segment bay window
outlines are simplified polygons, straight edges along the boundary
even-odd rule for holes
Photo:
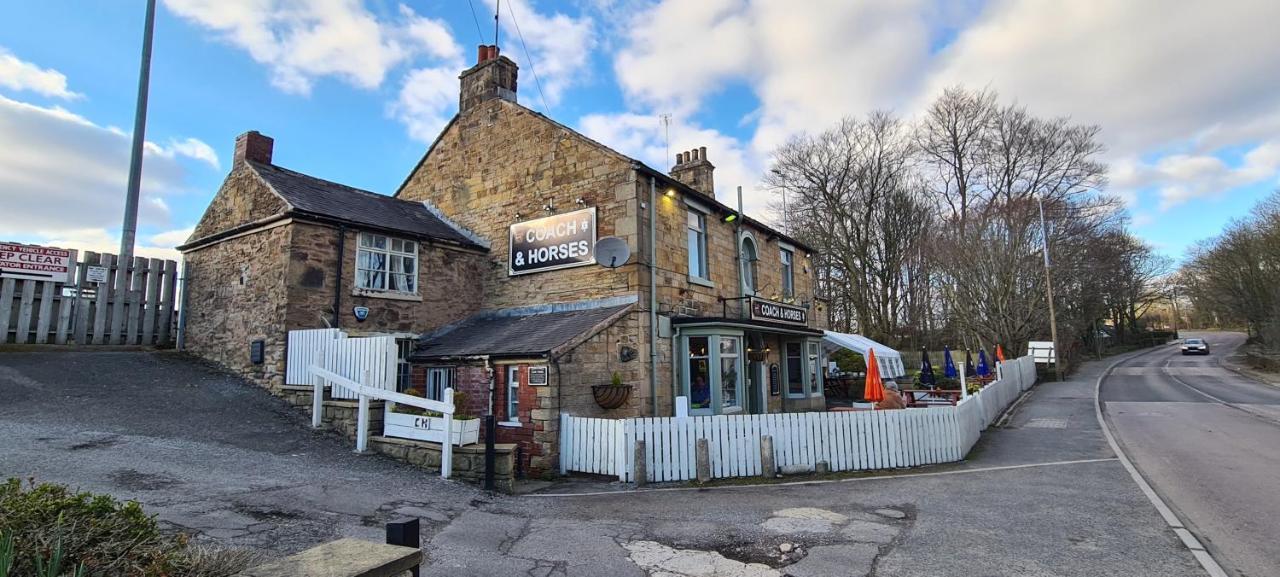
[[[692,330],[692,334],[682,336],[680,345],[682,356],[687,360],[681,365],[683,394],[689,398],[690,414],[697,415],[725,414],[742,412],[745,395],[745,386],[741,377],[743,373],[742,334],[734,332],[721,332]]]

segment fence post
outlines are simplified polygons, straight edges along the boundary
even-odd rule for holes
[[[568,459],[566,459],[566,453],[570,450],[568,446],[568,431],[570,414],[562,412],[560,414],[559,445],[558,457],[560,474],[563,476],[567,474]]]
[[[696,452],[695,458],[696,462],[696,476],[698,483],[705,483],[710,481],[711,477],[711,466],[708,440],[704,438],[699,438],[696,442],[695,448]]]
[[[632,456],[633,462],[633,475],[634,481],[637,486],[644,486],[647,482],[647,469],[645,443],[644,439],[636,439]]]
[[[448,412],[444,412],[444,417],[446,430],[445,441],[442,446],[441,463],[441,477],[447,480],[450,476],[452,467],[452,434],[454,403],[454,392],[452,387],[447,387],[444,392],[443,401],[449,408]]]
[[[962,394],[961,397],[962,400],[968,397],[968,394],[966,380],[965,363],[958,363],[958,374],[960,381],[960,386]]]
[[[323,400],[323,380],[313,374],[308,370],[308,376],[311,380],[313,385],[312,418],[312,428],[320,428],[322,422]],[[326,368],[322,351],[323,350],[317,347],[315,357],[307,363],[307,367],[316,366]]]
[[[484,463],[485,467],[484,478],[484,488],[490,491],[494,490],[495,486],[496,436],[496,417],[491,414],[485,416],[485,442]]]
[[[762,475],[768,478],[772,478],[776,476],[777,470],[776,462],[774,453],[773,438],[771,435],[764,435],[760,437],[760,453],[762,469]]]

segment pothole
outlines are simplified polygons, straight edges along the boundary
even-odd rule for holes
[[[726,557],[719,552],[690,549],[677,549],[652,541],[632,541],[622,545],[627,551],[630,560],[652,577],[782,577],[783,573],[772,567],[761,563],[747,563]]]
[[[131,469],[120,469],[110,474],[112,482],[117,486],[124,489],[144,491],[165,489],[183,483],[179,479],[160,473],[146,473]]]

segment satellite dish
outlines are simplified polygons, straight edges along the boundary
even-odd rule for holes
[[[595,245],[595,259],[598,264],[607,268],[616,268],[626,264],[630,257],[630,250],[625,240],[621,238],[611,236],[599,239]]]

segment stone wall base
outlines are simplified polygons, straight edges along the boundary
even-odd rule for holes
[[[441,463],[441,446],[437,443],[380,436],[384,421],[384,401],[370,401],[369,418],[370,428],[369,449],[409,463],[432,473],[439,474]],[[322,404],[322,426],[340,433],[354,443],[357,433],[359,403],[354,400],[324,400]],[[454,446],[451,478],[479,484],[484,481],[484,445]],[[516,449],[516,444],[496,444],[495,489],[509,493],[513,491]],[[311,416],[313,387],[304,385],[284,385],[274,392],[288,403]]]

